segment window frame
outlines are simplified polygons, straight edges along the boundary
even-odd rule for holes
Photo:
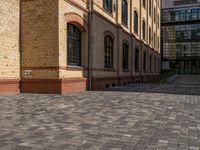
[[[135,72],[139,72],[140,68],[139,67],[140,64],[139,63],[140,60],[139,55],[139,49],[136,45],[135,50]]]
[[[146,9],[146,0],[143,0],[143,8]]]
[[[146,40],[146,23],[144,19],[142,22],[142,39],[145,40]]]
[[[114,58],[113,60],[114,52],[114,42],[113,38],[109,35],[106,35],[104,38],[104,68],[107,69],[113,69],[114,65]]]
[[[126,26],[128,26],[128,4],[127,0],[122,0],[122,8],[121,12],[122,16],[121,15],[122,20],[122,24]]]
[[[135,9],[134,14],[134,33],[138,35],[139,31],[139,20],[137,11]]]
[[[129,45],[127,43],[123,43],[122,57],[122,67],[123,71],[128,71],[129,69]]]
[[[146,67],[147,69],[146,64],[146,55],[147,57],[146,52],[143,52],[143,71],[146,72]]]
[[[78,27],[71,23],[68,23],[67,26],[67,66],[81,66],[81,32]],[[69,46],[70,46],[71,43],[74,44],[77,46],[77,41],[79,46],[76,51],[78,51],[78,54],[77,52],[73,52],[74,50],[75,49],[71,50]],[[69,34],[70,25],[72,27],[74,31],[73,32],[77,31],[76,35],[77,34],[79,35],[75,36],[69,36],[70,32]],[[71,41],[73,42],[70,43],[70,41]],[[72,58],[75,57],[77,58]],[[74,32],[73,34],[75,34]],[[73,55],[70,55],[71,54]],[[75,60],[72,60],[73,59]],[[72,62],[73,61],[75,62]]]
[[[111,0],[103,0],[103,5],[104,11],[105,9],[108,13],[112,14],[113,10],[113,1]]]

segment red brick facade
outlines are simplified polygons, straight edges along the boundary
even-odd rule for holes
[[[9,79],[11,80],[0,80],[0,94],[18,94],[20,91],[20,81],[18,80],[13,80]]]
[[[76,92],[81,92],[86,91],[86,79],[82,78],[78,79],[30,79],[26,79],[22,80],[21,88],[21,92],[26,93],[37,93],[54,94],[62,94]]]

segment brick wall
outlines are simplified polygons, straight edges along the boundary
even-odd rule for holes
[[[0,3],[0,67],[0,79],[19,79],[20,77],[20,69],[19,42],[19,0],[1,0]]]
[[[22,24],[21,28],[22,32],[21,31],[22,49],[22,78],[32,78],[41,79],[58,78],[59,74],[58,68],[56,69],[59,65],[58,54],[59,56],[58,49],[58,0],[22,0],[21,5],[21,22]],[[25,74],[28,69],[32,75],[26,76]]]

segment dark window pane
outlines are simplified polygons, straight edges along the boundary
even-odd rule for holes
[[[110,36],[106,36],[104,40],[105,52],[104,61],[105,59],[105,66],[103,67],[108,68],[113,68],[113,40]]]
[[[138,15],[136,11],[134,11],[134,31],[137,35],[138,33]]]
[[[128,25],[128,5],[126,0],[122,0],[122,23],[126,25]]]
[[[128,59],[129,61],[128,54],[129,48],[127,44],[123,44],[123,59],[122,66],[124,70],[128,70]]]
[[[108,11],[110,13],[112,13],[112,0],[103,0],[103,5],[104,9]]]
[[[77,27],[72,24],[68,24],[67,39],[67,59],[68,57],[67,61],[68,65],[72,65],[79,66],[81,65],[81,33]]]

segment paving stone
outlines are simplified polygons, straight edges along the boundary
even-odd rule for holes
[[[0,96],[0,150],[48,150],[52,149],[59,150],[120,150],[157,150],[199,150],[200,134],[200,84],[194,84],[195,80],[199,83],[199,76],[181,76],[174,83],[166,84],[137,84],[124,87],[117,87],[101,91],[94,91],[76,94],[58,95],[32,94],[24,94],[4,96]]]

